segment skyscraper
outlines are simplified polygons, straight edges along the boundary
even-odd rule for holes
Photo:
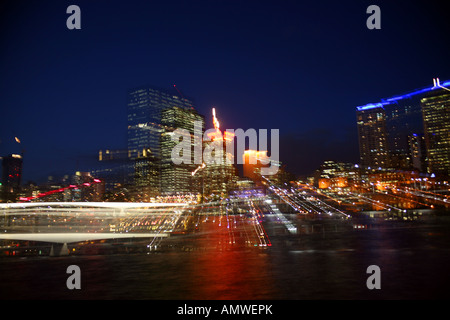
[[[204,117],[198,113],[194,108],[182,108],[177,106],[173,106],[162,111],[161,123],[163,128],[163,132],[161,138],[161,194],[184,194],[197,191],[193,183],[192,173],[198,165],[194,163],[194,152],[195,144],[199,143],[201,149],[201,141],[194,140],[194,126],[195,122],[200,123],[200,134],[203,134],[204,128]],[[172,151],[177,142],[172,139],[175,129],[185,129],[190,134],[184,139],[190,139],[192,150],[190,159],[190,163],[175,164],[172,159]]]
[[[128,95],[128,110],[127,114],[128,128],[128,156],[131,162],[130,178],[129,182],[135,186],[135,195],[154,196],[169,190],[175,190],[172,183],[169,187],[165,181],[171,177],[168,171],[173,173],[180,168],[172,169],[167,159],[167,149],[170,148],[166,133],[174,130],[178,126],[186,126],[187,117],[191,120],[186,114],[196,114],[192,100],[186,98],[174,90],[167,90],[151,87],[140,87],[130,91]]]
[[[358,107],[357,116],[357,121],[360,153],[361,165],[369,167],[388,167],[389,165],[387,140],[386,127],[386,114],[384,108],[380,105]]]
[[[146,155],[138,158],[134,160],[134,182],[132,187],[134,196],[133,199],[136,201],[148,201],[150,197],[154,197],[160,194],[161,190],[161,176],[160,160],[155,157],[150,155]]]
[[[361,164],[364,166],[404,169],[425,169],[423,158],[424,150],[419,137],[423,136],[425,132],[424,127],[424,115],[422,111],[423,104],[422,99],[438,96],[442,95],[445,90],[443,86],[450,85],[450,81],[445,82],[442,86],[436,80],[433,86],[420,89],[401,95],[383,99],[379,102],[365,105],[356,108]]]
[[[450,177],[450,92],[449,92],[434,96],[426,97],[421,99],[422,108],[425,133],[425,140],[427,149],[428,169],[428,173],[433,173],[440,176],[446,177]]]
[[[220,129],[220,125],[215,113],[215,108],[212,108],[214,130],[208,133],[208,137],[211,141],[204,141],[204,155],[210,157],[201,173],[201,176],[204,181],[203,189],[204,195],[217,195],[215,196],[225,195],[236,186],[238,175],[236,167],[234,164],[234,155],[228,152],[230,146],[234,146],[234,135],[226,131],[222,132]]]
[[[409,136],[409,142],[412,165],[413,168],[421,172],[425,172],[427,169],[427,158],[426,149],[425,138],[423,134],[415,134],[415,133]]]
[[[161,154],[160,144],[160,140],[163,129],[161,125],[162,110],[176,106],[185,109],[192,109],[194,105],[192,101],[168,90],[158,89],[151,87],[140,87],[130,91],[128,95],[128,112],[127,116],[128,126],[128,151],[130,159],[135,159],[141,157],[145,157],[149,155],[159,158]]]
[[[413,95],[409,96],[404,96],[397,100],[393,100],[392,103],[386,104],[384,107],[386,115],[386,121],[387,143],[389,159],[389,166],[393,168],[408,169],[412,168],[412,156],[410,152],[409,136],[416,134],[423,134],[423,129],[422,112],[419,98],[421,94],[418,94],[417,97]]]
[[[14,201],[18,191],[19,191],[21,185],[22,173],[22,168],[23,160],[21,155],[16,154],[12,154],[2,158],[2,181],[3,201]]]

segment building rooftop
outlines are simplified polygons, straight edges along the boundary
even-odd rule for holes
[[[434,81],[434,85],[430,87],[426,87],[421,89],[418,89],[408,93],[392,97],[385,99],[381,99],[381,101],[377,103],[371,103],[357,107],[357,111],[361,111],[375,108],[379,108],[396,102],[396,101],[401,100],[407,98],[411,98],[417,95],[432,91],[433,90],[440,89],[444,86],[450,86],[450,80],[440,84],[439,79],[433,79]]]

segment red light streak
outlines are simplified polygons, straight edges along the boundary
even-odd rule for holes
[[[98,179],[94,179],[94,182],[92,183],[84,183],[81,185],[70,185],[67,187],[57,189],[46,192],[41,193],[35,196],[27,197],[22,197],[18,199],[22,202],[30,201],[34,199],[39,198],[57,193],[59,193],[63,192],[68,189],[71,189],[83,187],[87,187],[92,185],[96,183],[100,183],[102,181]]]

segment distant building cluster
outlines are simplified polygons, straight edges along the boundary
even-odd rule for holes
[[[448,184],[450,173],[450,90],[444,86],[450,86],[450,80],[441,84],[436,78],[433,86],[428,87],[361,106],[356,107],[357,126],[359,140],[360,160],[359,164],[337,162],[329,160],[324,162],[308,182],[320,189],[344,190],[359,192],[363,189],[384,191],[387,187],[399,186],[426,189],[432,188],[438,184]]]
[[[445,82],[441,85],[435,78],[434,86],[425,88],[389,98],[383,99],[379,102],[357,107],[356,111],[361,165],[368,168],[390,168],[404,170],[414,170],[435,175],[446,179],[450,174],[450,90],[444,87],[450,85],[450,81]]]
[[[244,163],[240,171],[236,164],[227,160],[232,160],[233,156],[225,151],[230,140],[224,135],[211,134],[210,140],[223,144],[222,161],[200,165],[193,161],[189,164],[175,164],[172,159],[172,151],[177,143],[172,137],[176,129],[183,129],[191,135],[192,148],[205,149],[209,141],[198,141],[194,138],[194,123],[200,123],[202,137],[205,131],[205,116],[199,114],[192,99],[184,97],[178,90],[166,90],[148,86],[133,89],[128,92],[127,113],[127,146],[120,150],[103,149],[98,152],[98,167],[88,172],[78,172],[74,175],[67,175],[57,180],[50,177],[46,184],[38,186],[31,184],[21,186],[22,156],[16,155],[4,158],[2,194],[1,200],[5,202],[14,201],[39,201],[40,199],[62,201],[180,201],[188,199],[195,201],[211,200],[239,194],[261,187],[260,169],[263,165],[258,161],[250,166]],[[276,183],[288,182],[295,178],[277,163],[280,169],[271,179]],[[217,121],[214,114],[213,122]]]
[[[132,201],[146,201],[159,197],[183,197],[195,195],[201,200],[228,196],[232,190],[239,189],[243,184],[238,182],[241,178],[236,164],[232,160],[233,156],[225,151],[230,140],[219,131],[210,135],[210,141],[198,141],[194,138],[195,130],[194,124],[199,122],[202,137],[205,131],[205,116],[198,113],[193,100],[185,97],[181,94],[152,87],[141,87],[128,92],[128,136],[127,157],[122,157],[125,168],[124,185],[129,186],[128,193]],[[191,150],[199,149],[203,151],[212,140],[223,145],[223,152],[221,156],[221,161],[208,164],[196,164],[192,152],[190,164],[174,164],[172,157],[172,152],[177,143],[172,137],[176,129],[183,129],[190,134]],[[106,174],[101,177],[107,182],[112,178]],[[213,122],[215,127],[217,120],[214,113]],[[252,187],[255,181],[251,180]],[[101,157],[105,158],[104,152]]]
[[[235,138],[226,131],[222,132],[214,109],[212,120],[215,130],[206,132],[205,116],[199,113],[192,99],[184,97],[175,87],[172,91],[146,86],[128,91],[127,114],[127,146],[119,150],[102,149],[98,152],[98,166],[88,172],[77,172],[59,179],[49,177],[47,183],[38,186],[31,183],[23,184],[22,179],[23,156],[16,153],[2,157],[2,172],[0,186],[0,202],[52,200],[57,201],[135,201],[139,202],[158,201],[207,201],[228,197],[239,197],[264,194],[267,182],[281,186],[288,186],[297,178],[285,169],[279,161],[271,160],[278,168],[277,174],[262,178],[261,171],[267,164],[267,150],[254,150],[247,148],[243,154],[242,166],[238,165],[228,148]],[[360,163],[356,164],[331,161],[325,161],[308,181],[319,189],[382,190],[388,186],[420,184],[426,187],[442,181],[447,183],[450,175],[450,94],[450,80],[441,84],[438,79],[434,79],[434,85],[356,108],[360,156]],[[178,133],[177,129],[183,129],[192,150],[205,150],[211,141],[221,145],[223,151],[217,158],[221,161],[205,164],[194,161],[194,152],[190,156],[193,161],[179,164],[174,163],[172,154],[177,142],[173,137]],[[194,139],[198,130],[209,137],[209,141]]]
[[[360,192],[364,189],[366,191],[383,191],[391,187],[410,187],[416,189],[430,189],[441,183],[449,184],[447,180],[438,180],[435,175],[426,174],[418,171],[400,170],[389,168],[366,168],[357,164],[338,162],[327,160],[320,167],[311,178],[309,182],[314,185],[319,189],[323,189],[340,190],[354,192]]]

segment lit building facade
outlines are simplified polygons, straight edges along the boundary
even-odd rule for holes
[[[128,170],[128,182],[135,187],[134,194],[141,197],[142,195],[151,196],[157,195],[166,190],[166,185],[162,180],[162,169],[165,163],[163,152],[163,145],[166,140],[165,135],[169,119],[166,114],[164,119],[165,125],[163,125],[163,111],[177,107],[181,110],[194,111],[193,101],[182,96],[181,94],[167,90],[151,87],[139,87],[128,92],[127,116],[128,130],[127,129],[128,143],[128,157],[130,161],[130,170]],[[167,170],[165,170],[165,177],[167,174]]]
[[[267,154],[267,151],[249,150],[245,150],[243,156],[243,176],[250,179],[254,182],[256,186],[263,186],[263,178],[261,174],[261,168],[267,168],[271,165],[277,167],[276,173],[272,175],[268,175],[264,178],[269,179],[271,183],[278,185],[282,185],[291,181],[295,180],[295,176],[286,170],[281,166],[281,162],[270,158]]]
[[[361,165],[368,167],[374,167],[404,169],[416,169],[425,171],[426,165],[426,151],[424,147],[423,141],[420,137],[424,136],[425,131],[424,126],[424,114],[422,108],[424,104],[423,100],[442,95],[447,90],[442,87],[450,85],[450,80],[440,85],[435,84],[432,86],[413,91],[405,94],[384,99],[377,103],[372,103],[357,107],[356,111]]]
[[[267,151],[245,150],[243,157],[243,176],[250,179],[259,187],[262,183],[261,168],[269,166],[262,163],[268,163]]]
[[[426,160],[427,158],[426,151],[426,147],[424,134],[418,134],[414,133],[408,137],[411,158],[413,170],[416,169],[421,172],[427,171],[427,164]]]
[[[134,181],[132,185],[127,188],[131,191],[130,194],[132,201],[149,201],[150,198],[159,195],[160,191],[160,172],[159,161],[155,157],[149,156],[144,157],[140,157],[134,160],[134,166],[133,177]]]
[[[201,123],[200,129],[200,133],[203,134],[204,128],[204,116],[200,115],[194,108],[182,108],[177,106],[173,106],[162,111],[161,123],[164,131],[161,136],[161,192],[163,195],[178,194],[185,194],[193,192],[199,192],[199,187],[193,181],[192,173],[198,165],[194,163],[194,149],[198,143],[201,149],[201,142],[194,138],[194,123]],[[172,159],[172,151],[178,142],[174,141],[172,137],[176,129],[183,129],[190,134],[182,139],[189,139],[191,148],[191,158],[189,164],[182,163],[180,164],[175,164]]]
[[[194,105],[192,101],[170,91],[151,87],[142,87],[130,91],[128,95],[128,112],[127,116],[128,126],[128,148],[129,158],[134,159],[151,155],[158,158],[161,154],[160,139],[164,129],[161,125],[162,110],[176,106],[185,109],[192,109]]]
[[[81,187],[69,188],[62,194],[64,201],[83,201],[94,202],[103,201],[103,197],[105,192],[105,185],[104,181],[100,181],[92,176],[90,172],[83,172],[77,171],[72,178],[72,180],[75,185]],[[49,200],[48,196],[46,199]],[[57,194],[54,195],[57,197]]]
[[[359,107],[357,114],[357,122],[359,142],[360,158],[362,165],[368,167],[388,167],[389,165],[386,127],[386,114],[384,108],[380,106],[375,106],[371,107]]]
[[[22,165],[23,163],[22,156],[17,154],[12,154],[8,156],[2,158],[2,182],[4,186],[13,189],[17,189],[21,186],[22,172]]]
[[[237,186],[238,174],[234,161],[234,155],[226,151],[230,150],[230,146],[234,146],[234,135],[226,131],[222,133],[220,129],[219,121],[217,120],[214,108],[212,108],[214,130],[209,132],[207,135],[210,141],[203,140],[203,150],[211,150],[211,152],[206,152],[215,161],[208,161],[205,166],[200,172],[199,176],[202,180],[202,193],[206,196],[211,196],[218,195],[223,196],[227,194]]]
[[[331,160],[326,160],[320,167],[317,173],[316,179],[318,188],[322,189],[331,188],[346,188],[351,187],[355,184],[361,184],[362,178],[361,171],[359,165],[355,164],[349,163],[336,162]]]
[[[221,161],[212,163],[206,165],[202,172],[204,180],[202,183],[203,185],[202,187],[204,195],[219,195],[223,196],[228,194],[232,190],[236,188],[238,179],[238,173],[236,167],[232,161],[231,163],[232,155],[226,152],[226,147],[227,141],[222,139],[223,143],[223,151],[220,157]],[[213,158],[217,158],[214,150],[211,154]]]
[[[2,158],[2,193],[3,193],[2,197],[4,202],[14,201],[17,195],[20,190],[22,177],[22,170],[23,160],[21,155],[16,154],[12,154]]]
[[[428,173],[433,173],[440,176],[446,177],[450,177],[450,91],[439,95],[422,98],[421,101],[423,114],[425,137],[425,141],[427,149],[428,169]]]

